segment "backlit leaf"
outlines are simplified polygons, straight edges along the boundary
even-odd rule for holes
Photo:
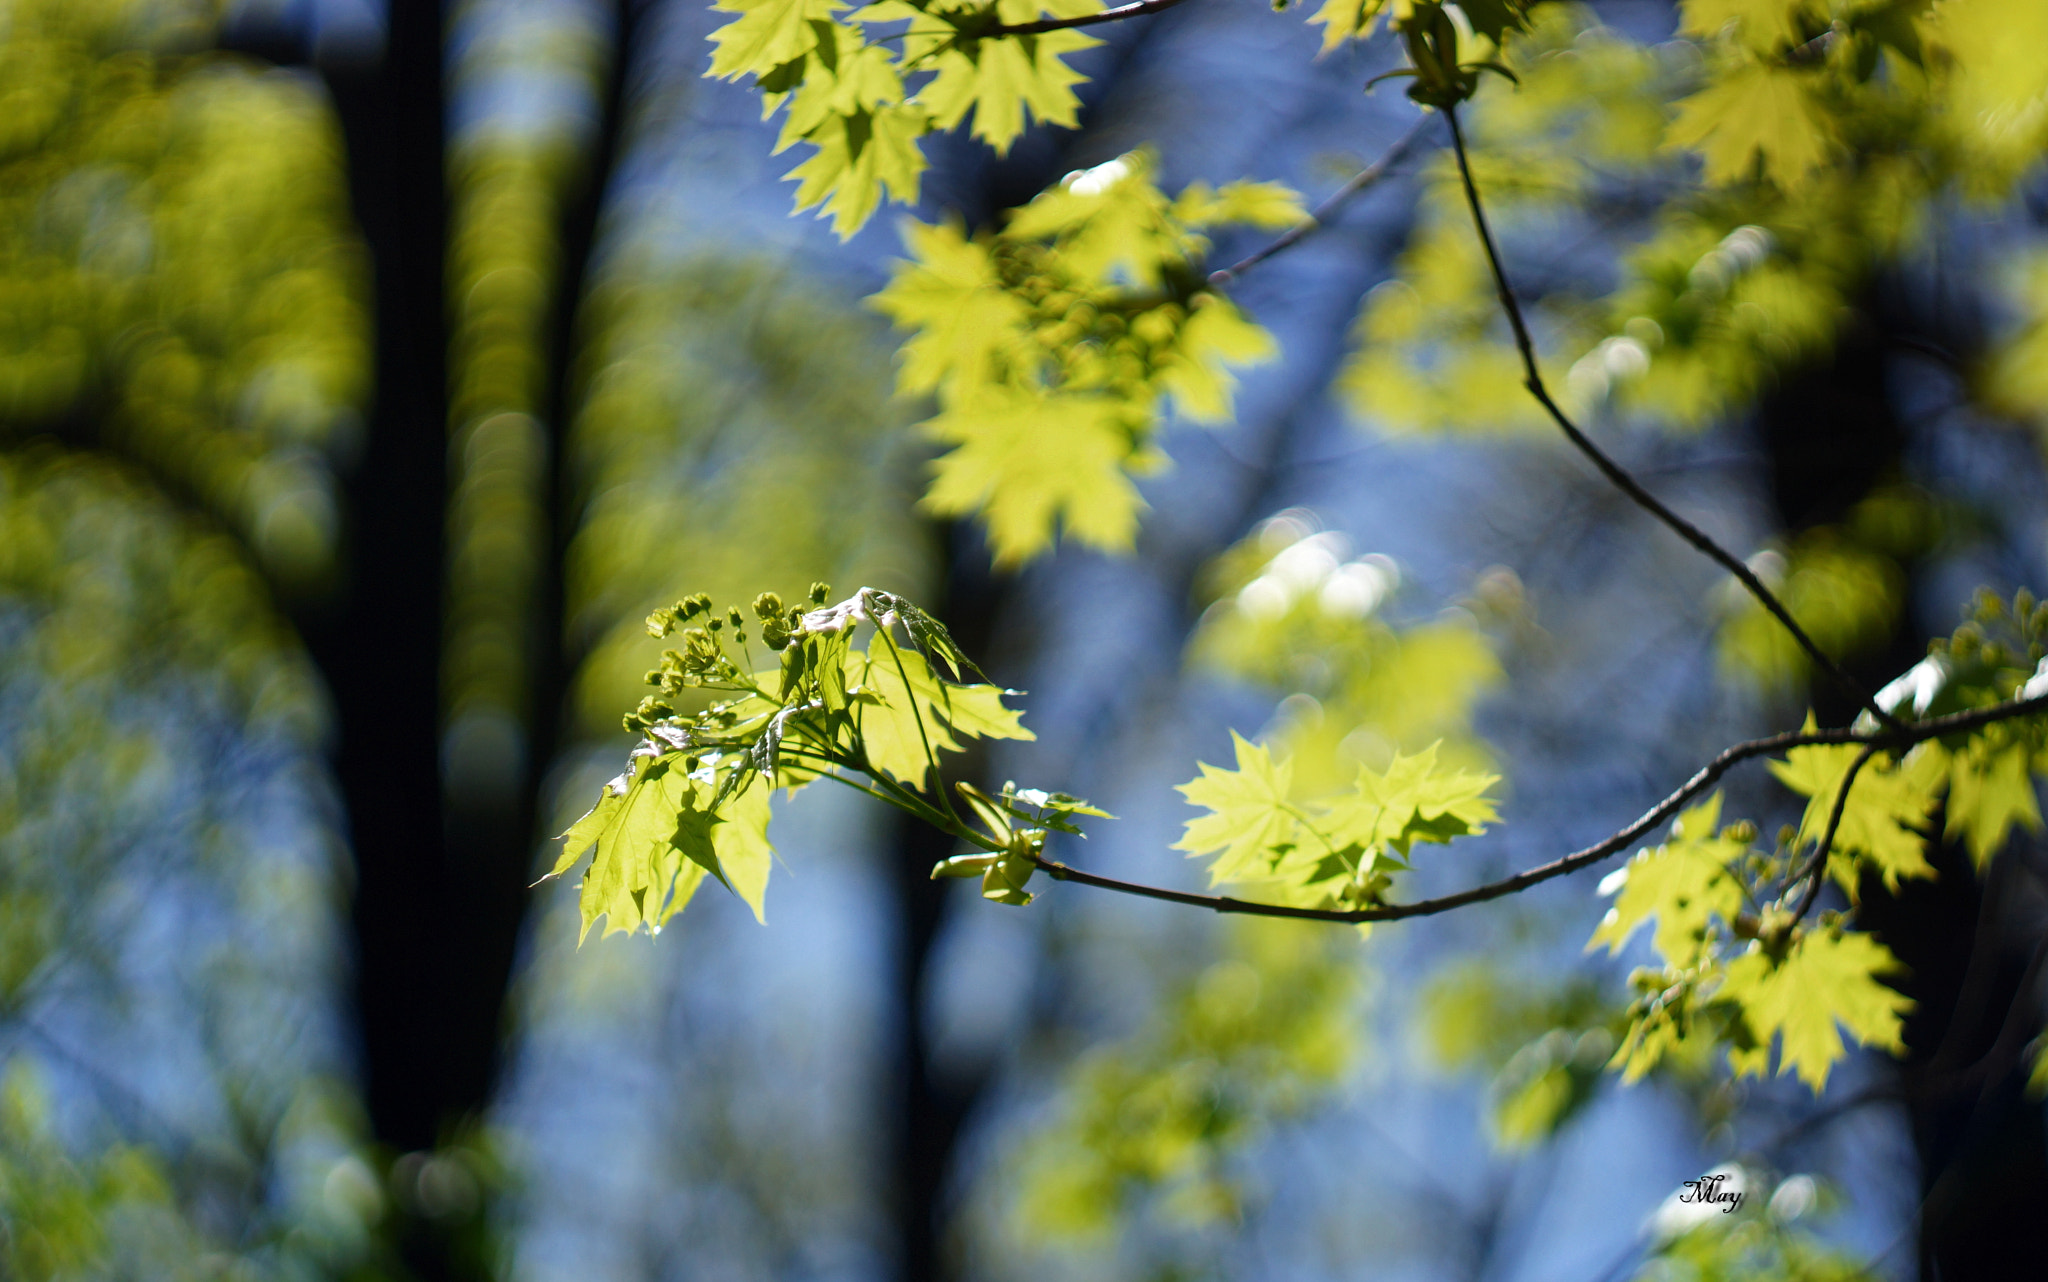
[[[1878,981],[1877,976],[1900,969],[1889,950],[1867,933],[1817,929],[1802,935],[1776,965],[1759,948],[1730,963],[1722,994],[1740,1005],[1751,1028],[1764,1043],[1779,1037],[1779,1072],[1796,1072],[1817,1094],[1825,1085],[1833,1064],[1846,1053],[1837,1025],[1858,1042],[1902,1053],[1902,1016],[1912,1005],[1909,999]]]
[[[1287,762],[1274,763],[1267,749],[1233,733],[1237,765],[1232,771],[1200,763],[1201,777],[1178,787],[1190,803],[1212,813],[1187,821],[1183,838],[1174,845],[1195,857],[1215,855],[1210,871],[1210,884],[1261,880],[1269,876],[1277,856],[1293,848],[1301,838],[1300,824],[1287,800],[1292,770]]]

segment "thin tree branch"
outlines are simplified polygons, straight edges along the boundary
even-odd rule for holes
[[[1323,226],[1346,201],[1380,181],[1420,138],[1431,118],[1424,114],[1376,160],[1361,171],[1320,204],[1300,222],[1267,245],[1228,267],[1211,273],[1206,281],[1213,288],[1226,288],[1250,269],[1269,258],[1289,248]]]
[[[1874,750],[1907,747],[1926,740],[2048,710],[2048,694],[1922,721],[1896,729],[1857,730],[1853,727],[1779,734],[1730,746],[1637,820],[1600,842],[1550,862],[1500,880],[1436,898],[1353,910],[1308,908],[1173,890],[1090,873],[1037,855],[1035,864],[1053,878],[1120,893],[1228,913],[1354,924],[1429,916],[1507,896],[1596,864],[1631,845],[1744,760],[1804,746],[1860,744]]]
[[[1159,13],[1177,6],[1184,0],[1140,0],[1132,3],[1094,13],[1070,17],[1042,19],[1026,23],[997,25],[981,33],[984,37],[1038,34],[1046,32],[1104,24]]]
[[[1445,107],[1453,147],[1468,204],[1525,371],[1525,387],[1578,450],[1588,458],[1615,487],[1705,555],[1733,574],[1759,603],[1780,622],[1815,663],[1885,725],[1896,730],[1904,724],[1880,705],[1831,657],[1824,653],[1750,568],[1697,527],[1666,506],[1595,445],[1556,404],[1541,376],[1533,342],[1507,277],[1471,172],[1467,149],[1455,107]]]
[[[1866,744],[1845,773],[1836,793],[1825,830],[1817,847],[1801,874],[1806,878],[1806,887],[1794,913],[1794,921],[1803,920],[1814,904],[1823,883],[1830,851],[1846,808],[1846,802],[1857,776],[1880,748],[1877,742]]]

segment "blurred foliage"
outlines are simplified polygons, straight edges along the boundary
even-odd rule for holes
[[[205,532],[131,475],[101,461],[34,446],[24,453],[0,456],[0,708],[0,1007],[16,1010],[47,961],[66,952],[65,923],[79,920],[136,833],[161,804],[177,736],[176,708],[187,704],[230,719],[253,735],[281,735],[309,748],[325,722],[311,670],[270,607],[260,580],[229,537]]]
[[[1183,417],[1214,425],[1230,421],[1235,381],[1226,367],[1267,362],[1277,351],[1268,332],[1248,321],[1234,303],[1200,287],[1199,265],[1210,244],[1201,231],[1230,223],[1283,228],[1304,215],[1296,194],[1273,183],[1193,184],[1170,201],[1153,181],[1157,158],[1142,150],[1075,173],[1008,216],[1001,231],[970,236],[955,222],[904,225],[911,255],[871,303],[913,334],[902,349],[897,388],[907,396],[935,395],[940,413],[921,428],[951,448],[936,461],[924,506],[939,516],[981,515],[998,566],[1018,565],[1052,548],[1057,531],[1092,547],[1129,552],[1144,505],[1130,477],[1155,471],[1167,461],[1155,444],[1156,422],[1170,400]]]
[[[724,601],[750,601],[761,584],[825,580],[913,592],[927,573],[930,552],[909,507],[912,461],[889,430],[903,421],[890,396],[886,361],[873,325],[766,263],[728,260],[664,263],[630,249],[606,268],[587,305],[584,392],[567,459],[583,503],[567,566],[570,644],[585,653],[574,696],[579,734],[614,734],[621,707],[630,707],[647,688],[642,676],[657,656],[642,625],[647,615],[693,587]]]
[[[1539,976],[1475,959],[1457,963],[1432,978],[1422,991],[1419,1030],[1433,1064],[1450,1071],[1476,1069],[1490,1076],[1489,1111],[1494,1137],[1504,1148],[1529,1148],[1550,1137],[1592,1099],[1614,1049],[1610,1000],[1602,985],[1588,976]]]
[[[268,572],[289,590],[311,589],[333,575],[337,537],[331,461],[356,449],[368,362],[362,253],[348,225],[339,138],[318,90],[306,79],[191,50],[211,31],[208,7],[125,0],[14,0],[0,45],[7,88],[0,146],[0,432],[50,431],[116,448],[192,495],[241,534]]]
[[[1494,762],[1469,727],[1474,705],[1505,680],[1492,643],[1471,611],[1451,610],[1434,620],[1396,625],[1390,621],[1402,581],[1399,566],[1381,554],[1352,557],[1342,533],[1321,530],[1314,512],[1291,508],[1264,521],[1206,567],[1198,590],[1206,607],[1187,645],[1187,663],[1193,671],[1226,677],[1284,697],[1275,720],[1261,737],[1292,763],[1297,790],[1308,796],[1346,785],[1361,765],[1384,770],[1398,753],[1438,743],[1438,757],[1447,767],[1483,771]],[[1493,585],[1504,604],[1517,590],[1510,575]]]
[[[349,1100],[331,1008],[344,869],[315,763],[328,720],[313,671],[270,595],[321,590],[338,570],[333,468],[357,448],[368,358],[362,253],[348,225],[339,138],[315,82],[210,53],[215,6],[116,0],[13,0],[0,22],[0,666],[0,1065],[0,1274],[22,1278],[381,1277],[374,1215],[346,1192],[364,1129]]]
[[[1654,1215],[1650,1227],[1655,1236],[1647,1258],[1629,1276],[1635,1282],[1747,1282],[1751,1279],[1797,1279],[1801,1282],[1870,1282],[1880,1275],[1875,1266],[1882,1261],[1864,1262],[1826,1242],[1805,1223],[1834,1201],[1827,1188],[1805,1174],[1778,1180],[1765,1198],[1763,1173],[1730,1165],[1676,1191]],[[1708,1196],[1739,1201],[1702,1201],[1703,1184]]]
[[[543,640],[536,625],[543,568],[556,553],[551,543],[550,374],[564,355],[551,350],[559,290],[560,223],[579,185],[605,179],[585,172],[607,44],[580,8],[471,0],[450,12],[451,96],[458,104],[498,103],[462,116],[451,137],[447,164],[452,206],[447,268],[451,313],[449,360],[450,499],[442,688],[446,783],[456,805],[501,804],[520,780],[531,749],[535,666]],[[516,105],[542,95],[582,104],[582,110],[558,110],[537,123]]]
[[[5,1120],[0,1122],[0,1253],[12,1278],[84,1278],[342,1275],[373,1262],[372,1223],[327,1186],[354,1156],[361,1127],[335,1080],[337,1048],[321,1035],[321,998],[335,966],[339,843],[317,815],[295,818],[260,798],[280,787],[300,789],[326,720],[311,670],[236,541],[186,514],[124,468],[44,444],[0,456],[0,1028],[7,1030]],[[79,1020],[109,1022],[151,1042],[151,1062],[167,1079],[137,1085],[114,1045],[74,1044]],[[165,1083],[196,1073],[204,1107],[150,1101]]]
[[[1034,1129],[1017,1154],[1015,1214],[1019,1239],[1102,1249],[1150,1217],[1184,1228],[1235,1222],[1243,1212],[1237,1154],[1277,1122],[1308,1110],[1343,1079],[1358,1055],[1362,1031],[1360,974],[1340,936],[1291,928],[1286,922],[1232,921],[1223,956],[1163,998],[1146,1027],[1126,1038],[1094,1048],[1063,1072],[1057,1116]]]
[[[1485,82],[1468,109],[1475,175],[1495,211],[1547,358],[1570,367],[1561,392],[1579,413],[1601,408],[1678,427],[1701,426],[1747,403],[1779,373],[1830,350],[1839,324],[1873,274],[1923,249],[1956,194],[1984,203],[2006,200],[2048,143],[2047,80],[2007,52],[2043,22],[2039,7],[2022,0],[1976,0],[1946,5],[1727,4],[1689,0],[1680,6],[1683,40],[1644,47],[1602,26],[1588,9],[1547,4],[1501,50],[1520,85]],[[1358,413],[1387,430],[1534,428],[1542,415],[1526,397],[1450,162],[1433,167],[1417,227],[1396,279],[1376,289],[1359,317],[1359,349],[1343,379]],[[1993,397],[2016,409],[2034,406],[2025,355],[2039,329],[2030,325],[1985,360],[1982,378]],[[1687,151],[1704,157],[1703,184],[1687,182]],[[1523,262],[1515,246],[1542,241],[1556,249]],[[2018,301],[2028,310],[2037,291],[2025,286]]]
[[[1363,1056],[1363,968],[1343,937],[1264,920],[1230,920],[1216,960],[1192,978],[1170,985],[1144,1029],[1090,1051],[1061,1075],[1059,1116],[1021,1144],[1015,1216],[1031,1233],[1079,1249],[1107,1251],[1149,1221],[1185,1228],[1233,1224],[1244,1214],[1243,1154],[1275,1126],[1324,1102]],[[1204,568],[1199,591],[1210,603],[1188,645],[1191,674],[1242,682],[1285,700],[1259,746],[1239,746],[1292,771],[1291,797],[1340,788],[1363,770],[1398,768],[1399,753],[1431,750],[1445,764],[1482,771],[1492,757],[1470,727],[1475,703],[1502,675],[1489,643],[1468,614],[1407,627],[1387,621],[1400,570],[1382,555],[1345,560],[1346,545],[1303,508],[1272,516]]]

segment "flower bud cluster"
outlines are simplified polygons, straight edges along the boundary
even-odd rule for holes
[[[666,637],[676,627],[700,614],[712,612],[713,607],[709,595],[698,593],[684,598],[673,605],[655,610],[646,618],[646,628],[649,634],[657,639]]]

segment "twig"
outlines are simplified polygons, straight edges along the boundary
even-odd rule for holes
[[[1897,729],[1904,723],[1882,707],[1831,657],[1825,654],[1749,567],[1698,528],[1667,507],[1594,444],[1561,409],[1549,393],[1539,371],[1534,345],[1493,239],[1471,171],[1466,145],[1455,107],[1445,107],[1453,147],[1468,204],[1525,371],[1525,387],[1568,438],[1614,486],[1705,555],[1728,570],[1779,621],[1814,662],[1886,726]]]
[[[1228,267],[1211,273],[1207,279],[1212,288],[1226,288],[1245,272],[1269,258],[1289,248],[1323,226],[1346,201],[1374,185],[1398,162],[1419,139],[1431,119],[1425,114],[1415,122],[1388,150],[1321,203],[1300,222],[1267,245]]]
[[[1909,746],[1926,740],[2048,710],[2048,694],[1926,720],[1893,730],[1860,731],[1854,728],[1783,733],[1730,746],[1634,822],[1599,843],[1506,878],[1436,898],[1351,910],[1298,907],[1180,891],[1102,876],[1036,855],[1036,865],[1051,877],[1111,891],[1227,913],[1354,924],[1429,916],[1520,892],[1541,883],[1589,867],[1627,848],[1744,760],[1802,746],[1860,744],[1872,749]]]
[[[1184,0],[1139,0],[1132,3],[1090,14],[1060,18],[1048,18],[1026,23],[997,25],[982,32],[983,36],[1027,35],[1102,24],[1155,14],[1175,7]]]
[[[1879,743],[1871,742],[1866,744],[1845,773],[1836,793],[1825,830],[1815,851],[1802,871],[1807,880],[1806,888],[1794,913],[1794,921],[1803,920],[1814,904],[1824,879],[1830,851],[1846,808],[1846,802],[1857,776],[1879,749]]]

